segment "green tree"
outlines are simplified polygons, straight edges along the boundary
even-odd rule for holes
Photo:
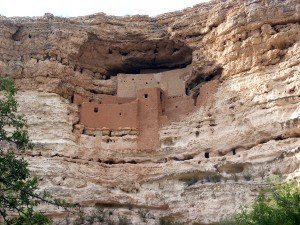
[[[298,183],[296,182],[283,183],[277,182],[269,185],[271,186],[263,190],[255,201],[248,210],[244,209],[243,208],[242,212],[234,216],[231,222],[224,222],[220,224],[233,225],[300,225],[300,187]]]
[[[2,219],[3,224],[26,225],[39,225],[50,224],[52,221],[40,212],[35,211],[35,207],[42,201],[46,202],[50,204],[61,205],[61,203],[57,200],[52,200],[51,198],[46,192],[42,193],[38,193],[38,185],[37,178],[31,177],[28,168],[28,164],[19,153],[23,152],[27,149],[32,148],[29,138],[25,119],[17,111],[18,104],[15,98],[16,91],[13,80],[10,78],[0,78],[0,224]]]

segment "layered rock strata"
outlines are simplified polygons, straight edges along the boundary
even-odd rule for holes
[[[40,177],[41,189],[46,189],[54,195],[75,203],[86,209],[102,207],[112,210],[114,215],[125,215],[135,224],[159,224],[159,218],[164,217],[186,224],[214,224],[238,211],[240,207],[252,201],[269,176],[280,175],[287,179],[299,179],[300,151],[300,65],[300,3],[296,0],[257,0],[225,1],[217,0],[177,12],[165,14],[152,18],[146,16],[116,17],[100,14],[75,18],[61,18],[48,15],[36,18],[12,18],[0,17],[0,75],[13,77],[19,90],[18,98],[21,112],[25,114],[28,121],[30,134],[36,148],[26,154],[32,173]],[[186,96],[194,96],[201,102],[200,107],[184,116],[175,116],[171,122],[159,128],[158,135],[159,147],[145,151],[126,144],[138,139],[138,132],[124,129],[112,132],[103,130],[81,130],[78,105],[72,103],[74,94],[78,94],[88,99],[97,99],[103,95],[116,95],[118,88],[117,74],[121,73],[141,75],[187,67],[191,68],[185,79]],[[46,212],[57,219],[62,219],[66,214],[63,210],[47,207]],[[210,82],[218,82],[217,88],[201,95],[201,87]],[[115,140],[103,146],[102,140]],[[141,210],[147,210],[147,216],[141,215]]]

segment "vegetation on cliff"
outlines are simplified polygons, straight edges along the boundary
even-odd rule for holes
[[[26,224],[37,225],[50,224],[51,220],[40,212],[33,210],[42,200],[50,204],[61,205],[59,201],[51,199],[47,193],[37,193],[38,185],[37,178],[31,176],[28,167],[28,163],[21,156],[16,154],[32,147],[27,130],[26,120],[21,115],[17,113],[17,107],[18,105],[15,96],[16,91],[13,80],[9,78],[0,78],[0,163],[0,222],[4,222],[4,224],[28,225]]]
[[[300,225],[300,187],[298,183],[294,182],[284,183],[276,182],[275,184],[263,190],[255,201],[251,206],[249,210],[243,209],[242,212],[234,216],[233,221],[229,222],[224,222],[224,224],[229,225]]]

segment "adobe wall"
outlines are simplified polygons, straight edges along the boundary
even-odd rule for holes
[[[91,99],[83,97],[82,96],[78,94],[74,94],[73,101],[74,104],[80,105],[84,102],[91,102],[107,104],[120,104],[127,103],[131,102],[135,100],[135,98],[121,98],[117,96],[108,95],[100,94],[98,98],[96,99]]]
[[[219,87],[219,81],[217,80],[213,80],[208,82],[200,86],[200,91],[199,95],[197,99],[197,104],[196,102],[197,107],[206,106],[212,105],[213,104],[215,100],[214,95],[217,91],[218,85]]]
[[[161,88],[167,96],[185,96],[185,84],[184,77],[190,73],[191,68],[189,65],[188,67],[181,69],[172,70],[158,73],[142,74],[118,74],[117,79],[118,86],[117,89],[117,96],[119,97],[132,98],[136,98],[138,91],[142,89],[149,88]]]
[[[122,104],[131,102],[135,100],[134,98],[123,98],[116,96],[106,95],[102,95],[102,100],[101,102],[105,104]]]
[[[180,96],[170,96],[158,87],[145,88],[137,90],[136,98],[104,95],[97,96],[100,99],[86,99],[78,95],[74,95],[74,102],[80,106],[80,122],[86,129],[95,129],[97,134],[104,129],[108,130],[110,135],[113,132],[123,130],[132,130],[136,131],[136,138],[132,139],[133,136],[127,136],[131,138],[125,141],[128,145],[120,146],[118,137],[113,138],[109,136],[101,135],[102,139],[101,144],[101,149],[111,149],[118,148],[122,149],[127,147],[145,150],[152,150],[160,147],[159,136],[159,129],[163,126],[167,125],[174,121],[178,121],[199,107],[212,105],[214,101],[214,94],[217,90],[218,85],[218,81],[214,80],[201,85],[198,98],[194,100],[193,96],[186,96],[185,93],[179,92]],[[172,89],[170,83],[180,84],[184,84],[178,77],[176,80],[171,73],[165,78],[159,77],[163,80],[167,82],[170,86],[165,89]],[[155,80],[153,76],[148,79],[151,81]],[[155,82],[149,82],[149,86]],[[139,78],[140,75],[135,78]]]
[[[117,130],[121,128],[127,128],[138,129],[138,101],[136,100],[130,103],[118,104],[101,104],[90,102],[82,102],[80,110],[80,122],[89,128],[108,128],[113,130]]]
[[[193,100],[191,96],[185,96],[181,97],[170,97],[166,98],[165,102],[164,113],[167,117],[169,121],[174,121],[178,120],[182,117],[185,116],[193,111],[196,107],[194,104],[194,98]]]
[[[80,95],[75,93],[73,97],[73,103],[74,103],[79,106],[81,106],[83,102],[87,102],[90,100],[86,98],[85,98]]]
[[[84,98],[79,95],[74,95],[74,103],[80,105],[80,123],[83,124],[87,133],[93,136],[101,134],[101,141],[97,144],[103,149],[113,149],[118,148],[122,149],[128,147],[132,148],[136,147],[143,150],[152,150],[159,147],[159,130],[161,123],[163,96],[161,89],[157,88],[148,88],[137,91],[137,99],[132,101],[132,98],[121,98],[113,96],[103,96],[101,105],[95,101],[94,102]],[[111,135],[118,130],[130,129],[138,131],[137,146],[135,141],[132,137],[127,135],[128,140],[125,140],[126,145],[120,147],[120,138],[108,136],[103,134],[103,130],[107,133],[105,130],[109,131],[109,135]]]
[[[157,88],[149,88],[147,89],[139,90],[137,93],[137,97],[139,102],[139,106],[138,110],[139,120],[138,122],[139,128],[138,145],[139,149],[148,150],[152,150],[160,146],[159,138],[160,118],[162,114],[162,103],[161,99],[162,97],[162,93],[161,89]]]

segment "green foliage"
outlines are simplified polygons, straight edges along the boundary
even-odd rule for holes
[[[34,212],[31,210],[29,210],[25,212],[25,213],[18,217],[15,217],[10,220],[10,224],[21,225],[33,225],[50,224],[51,222],[52,221],[41,213],[39,212]]]
[[[5,224],[21,225],[34,224],[39,225],[50,224],[51,220],[39,212],[35,212],[34,209],[41,201],[56,205],[61,205],[60,201],[51,200],[50,196],[46,193],[41,194],[37,194],[38,184],[37,179],[31,177],[28,168],[28,164],[21,156],[17,156],[15,153],[32,147],[28,135],[26,122],[22,115],[17,113],[17,108],[18,106],[15,97],[16,90],[12,79],[8,78],[0,78],[0,219],[2,218]],[[13,214],[18,216],[8,216]]]
[[[92,217],[94,217],[94,221],[103,222],[104,222],[106,218],[110,215],[108,211],[108,213],[102,208],[98,208],[92,213]],[[92,224],[91,222],[90,224]]]
[[[237,214],[232,220],[231,222],[227,221],[220,224],[249,225],[300,225],[300,187],[298,183],[283,183],[277,182],[261,192],[260,194],[249,210],[243,209],[241,213]]]
[[[99,207],[97,207],[97,208],[89,212],[85,212],[82,210],[74,214],[75,218],[73,225],[92,225],[96,224],[111,225],[128,225],[132,224],[131,222],[126,216],[122,215],[118,215],[118,219],[117,223],[113,218],[113,211],[109,210]],[[70,219],[66,217],[66,221],[70,221]]]
[[[23,150],[31,147],[27,130],[26,122],[22,115],[17,114],[17,103],[15,97],[16,90],[14,86],[13,80],[9,78],[0,78],[0,93],[4,96],[0,98],[0,142],[3,144],[8,144],[15,145],[19,150]],[[4,128],[10,128],[9,131]]]

